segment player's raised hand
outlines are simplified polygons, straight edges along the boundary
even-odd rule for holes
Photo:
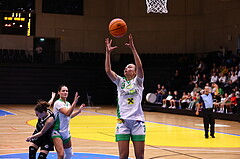
[[[81,104],[79,108],[79,112],[80,112],[84,109],[86,105],[84,103],[82,104]]]
[[[75,93],[74,102],[77,103],[80,96],[79,97],[78,92]]]
[[[112,46],[112,39],[108,40],[110,39],[108,38],[105,39],[106,53],[111,53],[115,48],[116,50],[117,46]]]
[[[125,45],[129,47],[131,49],[135,49],[135,48],[132,35],[130,33],[129,38],[129,43],[125,43]]]

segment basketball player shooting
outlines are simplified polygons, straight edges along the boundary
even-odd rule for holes
[[[129,64],[125,67],[124,72],[124,77],[117,75],[111,68],[110,55],[113,50],[117,48],[117,46],[111,46],[113,41],[106,38],[105,41],[106,48],[105,69],[106,73],[112,82],[116,84],[118,93],[118,105],[117,114],[118,120],[117,118],[116,132],[115,136],[118,143],[119,153],[120,159],[127,159],[129,155],[129,142],[131,138],[134,146],[135,155],[137,159],[144,159],[145,132],[146,128],[145,127],[145,121],[143,112],[141,104],[142,98],[144,75],[144,73],[141,60],[134,45],[133,38],[131,34],[129,36],[129,43],[124,44],[129,47],[133,53],[135,64]]]

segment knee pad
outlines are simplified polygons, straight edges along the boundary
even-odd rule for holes
[[[64,148],[65,155],[65,159],[71,159],[72,155],[73,155],[72,151],[72,147],[69,148],[65,149]]]
[[[40,152],[39,157],[38,155],[38,159],[46,159],[47,155],[47,154]]]
[[[31,146],[29,146],[29,159],[36,159],[36,155],[37,149],[35,147]]]

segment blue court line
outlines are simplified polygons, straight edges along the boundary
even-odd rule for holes
[[[16,114],[8,112],[9,111],[1,110],[0,108],[0,116],[12,115],[16,115]]]
[[[73,155],[71,159],[119,159],[119,156],[111,155],[102,154],[86,153],[73,153]],[[28,153],[18,153],[14,154],[10,154],[4,155],[0,155],[0,158],[5,159],[12,159],[10,158],[19,159],[27,159],[29,155]],[[56,159],[57,157],[57,156],[56,152],[50,152],[47,157],[47,159]],[[38,153],[37,153],[36,157],[40,154]]]
[[[169,124],[158,122],[148,121],[144,121],[146,122],[160,124],[165,125],[178,127],[191,129],[198,130],[204,130],[204,129],[189,127],[185,126],[181,126],[177,125]],[[85,112],[89,112],[90,113],[104,115],[108,116],[112,116],[117,117],[116,115],[113,115],[101,113],[95,112],[87,111],[84,110]],[[236,136],[240,136],[239,134],[235,134],[220,132],[216,132],[214,133],[224,134]]]

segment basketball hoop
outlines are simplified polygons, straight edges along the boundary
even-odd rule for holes
[[[147,13],[151,13],[149,12],[156,13],[168,13],[167,6],[167,0],[146,0],[147,9]]]

